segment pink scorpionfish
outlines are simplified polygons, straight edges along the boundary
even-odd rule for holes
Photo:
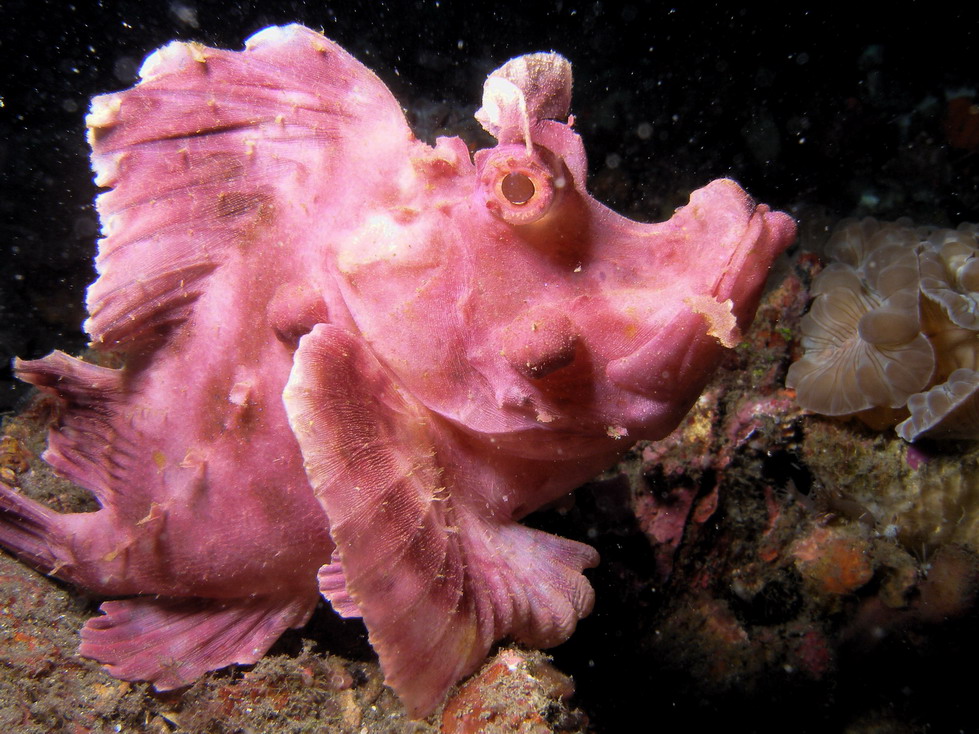
[[[696,400],[725,349],[735,345],[752,320],[771,261],[794,239],[794,221],[755,202],[732,180],[712,181],[664,224],[640,224],[617,215],[587,194],[585,150],[569,116],[571,69],[565,58],[549,52],[515,58],[488,77],[477,119],[499,144],[473,155],[459,138],[439,138],[434,148],[414,138],[397,101],[375,75],[322,34],[296,25],[263,29],[239,53],[174,42],[147,58],[137,87],[96,98],[87,119],[100,198],[101,238],[85,327],[96,350],[123,355],[122,369],[94,365],[60,353],[16,364],[21,378],[61,397],[65,410],[51,432],[45,459],[58,473],[93,492],[101,508],[91,513],[59,514],[4,485],[0,489],[0,543],[32,565],[109,600],[82,631],[81,654],[104,663],[111,675],[168,689],[186,685],[210,669],[258,660],[285,629],[305,624],[322,594],[340,615],[362,617],[388,682],[416,718],[433,712],[450,686],[478,667],[495,641],[507,637],[537,648],[562,643],[592,607],[593,591],[581,571],[599,562],[592,547],[525,527],[518,520],[609,466],[637,440],[668,435]]]

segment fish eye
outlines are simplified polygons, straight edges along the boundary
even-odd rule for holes
[[[501,182],[501,192],[506,199],[512,204],[516,206],[521,206],[527,204],[533,197],[536,192],[535,186],[532,180],[527,176],[522,173],[514,172],[506,175]]]
[[[560,158],[541,148],[529,153],[523,145],[502,145],[484,154],[478,162],[479,171],[477,188],[480,200],[492,215],[512,225],[529,225],[544,219],[555,207],[561,195],[565,180],[563,162]]]

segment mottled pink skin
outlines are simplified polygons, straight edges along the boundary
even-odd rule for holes
[[[378,79],[331,41],[298,25],[261,31],[238,53],[174,43],[148,58],[137,88],[96,99],[89,120],[98,183],[113,189],[98,199],[104,232],[88,302],[93,346],[126,354],[123,370],[98,368],[59,354],[17,366],[23,378],[64,396],[68,408],[45,456],[55,469],[95,493],[104,509],[88,515],[59,515],[0,487],[0,543],[47,570],[99,594],[141,596],[103,605],[107,614],[86,625],[82,653],[106,663],[113,675],[173,688],[217,666],[256,660],[286,627],[305,621],[320,591],[341,614],[363,616],[388,681],[416,717],[431,712],[452,684],[478,666],[495,640],[508,636],[538,647],[559,644],[591,608],[594,593],[581,571],[599,560],[591,547],[523,527],[515,521],[601,471],[637,439],[669,434],[696,399],[722,353],[751,322],[770,263],[795,235],[791,218],[755,204],[733,181],[716,181],[701,190],[666,224],[637,224],[610,211],[587,194],[584,150],[566,115],[571,68],[555,54],[520,57],[491,76],[479,120],[502,142],[472,158],[461,140],[441,138],[433,148],[414,139],[397,103]],[[510,186],[534,182],[528,202]]]

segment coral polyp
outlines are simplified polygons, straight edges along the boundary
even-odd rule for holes
[[[911,226],[906,220],[886,224],[867,219],[841,223],[826,248],[832,261],[815,279],[811,290],[816,299],[801,325],[804,356],[790,367],[785,384],[795,389],[800,406],[825,415],[857,415],[870,425],[898,424],[896,430],[909,443],[925,436],[939,438],[979,438],[979,226],[966,224],[955,230]]]

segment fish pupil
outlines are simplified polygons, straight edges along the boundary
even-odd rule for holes
[[[536,192],[535,186],[532,180],[527,176],[521,173],[510,173],[505,176],[501,183],[501,192],[506,199],[512,204],[518,206],[526,204],[533,197]]]

